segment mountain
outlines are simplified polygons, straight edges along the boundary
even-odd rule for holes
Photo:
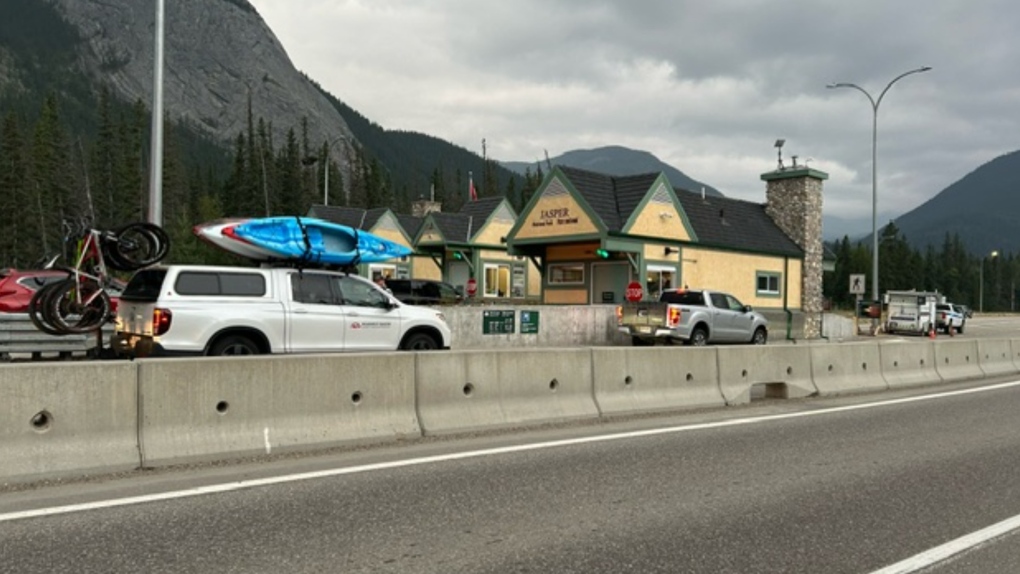
[[[948,187],[927,202],[894,220],[896,226],[914,249],[924,250],[926,246],[933,245],[938,251],[948,235],[958,234],[970,253],[976,255],[985,255],[994,250],[1004,253],[1020,253],[1020,197],[1020,150],[1001,156],[981,166]]]
[[[180,120],[226,143],[247,128],[249,100],[253,116],[271,119],[275,141],[283,141],[287,129],[297,126],[306,118],[311,141],[320,142],[339,137],[350,137],[351,133],[343,119],[320,92],[294,67],[280,42],[247,0],[176,0],[165,4],[164,91],[165,110],[169,117]],[[126,101],[152,102],[154,49],[153,28],[154,4],[135,0],[51,0],[64,18],[77,29],[82,41],[77,45],[80,63],[90,76],[110,84],[115,92]],[[342,164],[345,158],[337,151],[334,158]]]
[[[622,176],[664,172],[674,188],[700,193],[703,187],[707,195],[723,196],[723,194],[713,187],[693,179],[674,167],[663,162],[651,153],[615,145],[586,150],[576,150],[570,151],[549,160],[552,164],[588,170],[609,175]],[[523,175],[529,168],[533,174],[536,170],[535,162],[511,161],[501,163],[505,167]],[[548,170],[543,163],[543,170]]]

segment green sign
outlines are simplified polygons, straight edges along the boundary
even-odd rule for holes
[[[520,313],[520,334],[537,334],[539,329],[539,311],[535,310],[522,310]]]
[[[483,334],[511,334],[515,333],[515,312],[512,310],[487,310],[483,312]]]

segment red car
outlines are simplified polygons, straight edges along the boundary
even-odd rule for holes
[[[0,269],[0,313],[27,313],[29,302],[36,291],[49,284],[68,278],[68,272],[57,270],[32,270]],[[112,311],[116,311],[117,297],[123,287],[121,281],[115,281],[120,289],[110,289]]]

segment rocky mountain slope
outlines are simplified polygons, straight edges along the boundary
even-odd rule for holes
[[[245,0],[174,0],[165,3],[165,29],[164,107],[170,117],[188,120],[189,124],[223,141],[228,141],[247,128],[249,97],[253,116],[271,118],[276,141],[282,141],[286,129],[299,127],[303,116],[308,118],[309,139],[313,146],[340,137],[353,137],[341,116],[314,85],[294,67],[282,45],[253,7]],[[155,4],[136,0],[50,0],[82,34],[86,44],[80,55],[84,68],[111,84],[122,98],[131,101],[139,99],[147,103],[152,102]],[[343,165],[346,157],[342,150],[334,149],[334,159]]]

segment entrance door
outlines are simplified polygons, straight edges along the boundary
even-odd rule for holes
[[[592,284],[589,300],[590,304],[618,304],[625,301],[625,293],[627,286],[631,279],[630,266],[626,261],[617,263],[595,263],[591,264],[592,272]]]

